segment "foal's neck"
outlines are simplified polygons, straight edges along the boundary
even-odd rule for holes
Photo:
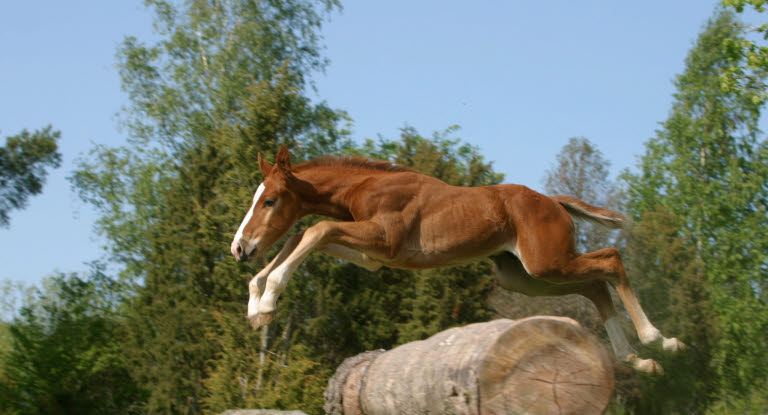
[[[314,214],[331,217],[340,220],[353,220],[353,216],[350,210],[349,197],[353,187],[367,179],[369,175],[328,169],[310,169],[294,174],[299,180],[313,187],[313,192],[302,192],[304,209],[307,214]]]

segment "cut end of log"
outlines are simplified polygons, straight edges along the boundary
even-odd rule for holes
[[[479,402],[485,413],[540,413],[563,414],[598,414],[603,412],[609,402],[614,389],[613,366],[609,355],[593,335],[570,319],[546,317],[533,317],[520,320],[502,335],[489,351],[478,371]]]
[[[605,349],[594,336],[570,318],[540,316],[519,320],[498,320],[449,329],[422,341],[412,342],[388,351],[370,352],[345,360],[331,380],[325,393],[327,414],[451,413],[464,414],[551,413],[556,414],[598,414],[603,412],[610,401],[614,386],[612,361]]]

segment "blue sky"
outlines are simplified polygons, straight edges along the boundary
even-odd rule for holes
[[[427,135],[457,123],[463,128],[457,135],[475,146],[512,182],[540,189],[545,171],[553,165],[557,153],[570,137],[581,136],[591,139],[612,163],[612,173],[634,166],[647,141],[667,115],[672,101],[674,76],[683,70],[685,56],[718,2],[710,0],[623,2],[591,1],[400,1],[356,1],[345,2],[343,12],[334,14],[323,30],[325,55],[332,61],[324,73],[313,76],[317,89],[313,98],[347,111],[353,119],[353,138],[397,137],[399,128],[407,124]],[[139,1],[72,0],[67,2],[30,0],[6,2],[0,7],[0,137],[17,134],[23,127],[32,130],[51,124],[62,133],[63,166],[51,174],[42,194],[30,200],[27,210],[12,212],[10,229],[0,229],[0,278],[34,283],[56,271],[75,272],[86,270],[86,263],[98,258],[105,242],[93,232],[94,212],[77,198],[66,179],[73,169],[73,160],[96,144],[121,145],[126,136],[118,127],[116,115],[127,101],[114,66],[116,48],[126,34],[150,40],[152,15]]]

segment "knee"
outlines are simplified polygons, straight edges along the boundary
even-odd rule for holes
[[[322,221],[309,228],[304,231],[301,237],[302,241],[310,241],[317,245],[322,245],[323,241],[332,236],[332,232],[334,228],[333,222],[327,221]]]
[[[330,234],[335,227],[335,223],[330,221],[320,221],[314,226],[308,229],[306,233],[311,233],[312,236],[322,236]]]

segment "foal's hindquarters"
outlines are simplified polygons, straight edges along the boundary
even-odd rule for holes
[[[516,197],[510,200],[525,199],[525,211],[521,212],[515,202],[507,203],[507,210],[511,218],[524,218],[524,220],[514,220],[515,240],[508,251],[492,257],[497,278],[503,288],[531,296],[553,296],[571,294],[583,295],[594,303],[603,321],[617,358],[638,370],[653,374],[663,374],[662,368],[653,359],[641,359],[630,345],[619,323],[614,305],[608,290],[608,282],[615,287],[637,331],[641,343],[670,352],[676,352],[685,348],[684,344],[675,338],[665,338],[649,321],[632,290],[618,250],[610,248],[580,255],[575,251],[573,222],[568,212],[615,227],[616,223],[606,223],[598,215],[609,211],[589,205],[572,198],[549,198],[523,187],[522,191],[515,188]]]

